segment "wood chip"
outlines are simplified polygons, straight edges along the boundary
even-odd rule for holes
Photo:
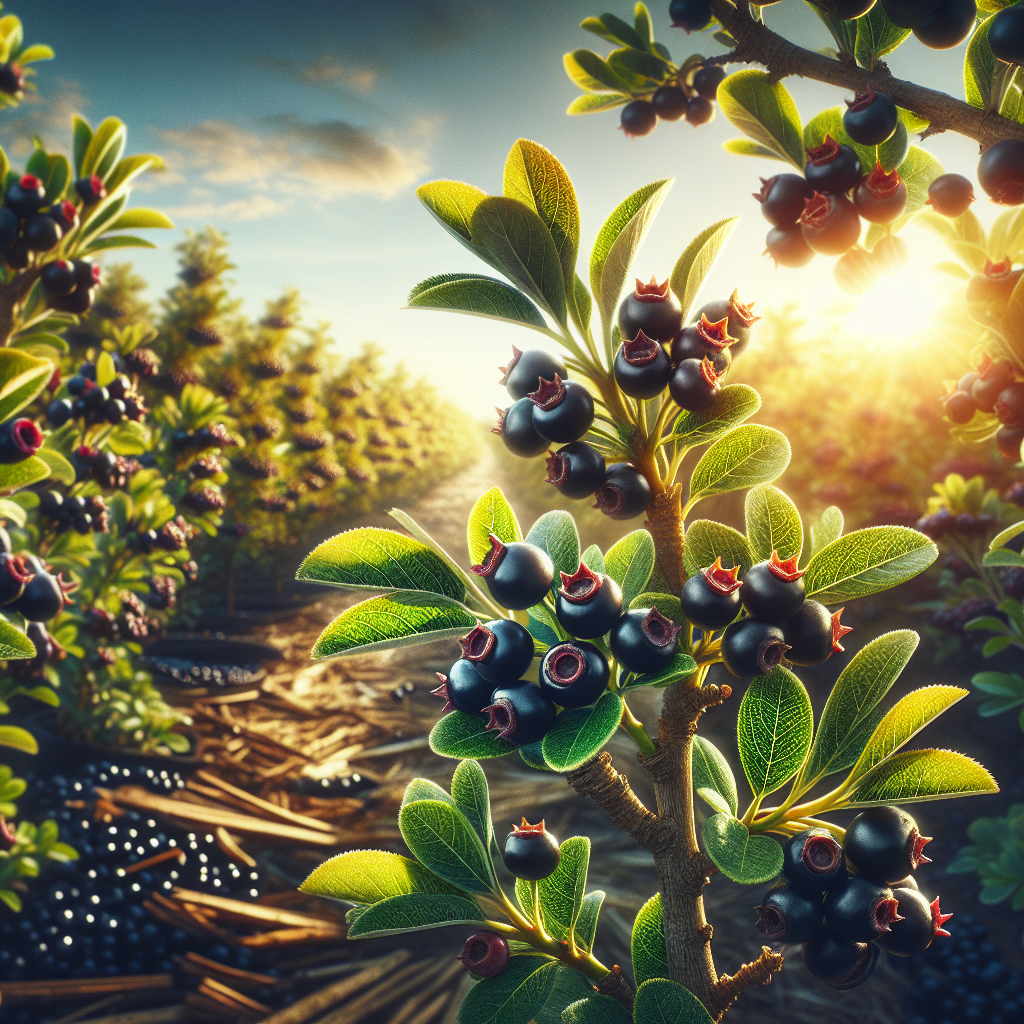
[[[249,971],[223,964],[193,952],[189,952],[181,956],[175,958],[182,970],[194,976],[207,977],[214,977],[232,982],[235,986],[260,988],[277,986],[279,978]]]
[[[243,850],[225,829],[221,826],[216,826],[214,833],[218,845],[224,853],[234,861],[250,868],[256,867],[258,862]]]
[[[186,889],[175,888],[171,891],[173,897],[183,903],[216,911],[219,917],[235,918],[253,923],[278,925],[303,928],[319,928],[323,930],[335,930],[340,926],[337,918],[287,911],[257,903],[248,902]]]
[[[19,981],[3,982],[2,994],[5,1001],[31,998],[67,999],[109,994],[169,989],[173,988],[175,977],[171,974],[155,974],[76,979],[54,979],[34,981]]]
[[[302,827],[333,833],[333,828],[320,820],[296,813],[250,794],[206,771],[200,770],[195,773],[197,778],[228,795],[281,819]]]

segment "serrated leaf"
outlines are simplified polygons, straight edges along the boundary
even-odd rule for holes
[[[754,563],[754,556],[746,537],[733,528],[711,520],[694,520],[685,533],[684,560],[687,576],[691,576],[713,564],[717,558],[721,556],[723,566],[729,568],[740,566],[742,576]]]
[[[53,373],[54,365],[48,360],[38,358],[18,349],[8,348],[0,348],[0,423],[8,420],[31,402],[42,392]]]
[[[10,493],[47,478],[50,472],[48,465],[35,455],[16,463],[8,464],[0,464],[0,492]]]
[[[707,819],[704,824],[702,834],[706,851],[718,868],[728,877],[743,884],[755,884],[771,880],[781,871],[783,860],[781,845],[765,835],[751,835],[746,827],[737,819],[729,814],[719,813]]]
[[[477,618],[459,603],[435,594],[395,591],[383,596],[373,597],[345,610],[321,634],[313,648],[311,657],[315,660],[345,654],[413,645],[463,635],[477,624]]]
[[[466,896],[414,893],[390,897],[367,908],[348,927],[347,938],[352,939],[383,936],[449,926],[455,924],[473,924],[487,920],[475,901]]]
[[[443,717],[432,728],[429,738],[430,749],[439,755],[458,759],[469,758],[477,759],[503,756],[516,750],[515,746],[485,728],[488,720],[487,716],[454,711]]]
[[[543,738],[542,751],[546,763],[556,771],[565,772],[578,768],[597,754],[616,731],[622,715],[622,699],[616,694],[609,691],[602,694],[596,704],[591,707],[566,710],[559,714],[553,727]]]
[[[755,142],[792,164],[802,172],[806,160],[800,117],[793,99],[781,82],[773,80],[766,71],[747,69],[730,74],[719,86],[717,100],[722,113],[732,124]]]
[[[425,591],[461,601],[465,598],[465,588],[460,578],[425,544],[397,531],[367,527],[361,527],[341,533],[318,545],[303,561],[296,574],[296,579],[348,589],[379,591]]]
[[[984,767],[965,755],[947,750],[924,749],[900,752],[885,760],[860,780],[844,805],[853,807],[916,802],[998,792],[999,788],[992,776]]]
[[[593,994],[570,1004],[562,1013],[562,1024],[633,1024],[633,1017],[617,1000],[602,994]]]
[[[419,186],[416,190],[416,195],[427,209],[444,228],[473,252],[471,241],[471,223],[473,214],[481,202],[487,198],[487,194],[478,188],[459,181],[439,180]]]
[[[740,706],[737,727],[737,735],[741,762],[755,797],[773,793],[792,778],[801,767],[810,747],[813,729],[813,713],[809,696],[802,683],[792,672],[780,666],[765,675],[755,677],[747,688]]]
[[[682,411],[674,423],[671,434],[666,439],[666,443],[673,442],[682,447],[693,448],[716,441],[759,410],[761,403],[760,397],[754,389],[742,384],[724,386],[709,406],[700,411]]]
[[[391,852],[375,850],[357,850],[338,855],[328,860],[315,869],[298,888],[303,892],[358,904],[373,904],[391,897],[415,893],[432,894],[465,895],[461,889],[446,882],[418,862]]]
[[[726,758],[713,743],[701,736],[695,736],[692,751],[692,776],[694,788],[707,800],[702,791],[710,790],[718,795],[724,806],[715,809],[737,816],[738,798],[736,782],[731,768]]]
[[[703,498],[772,481],[784,472],[791,458],[790,444],[784,434],[774,428],[752,424],[744,424],[726,434],[707,450],[697,464],[691,477],[688,505],[692,505]]]
[[[654,978],[644,982],[637,990],[634,1006],[634,1019],[645,1024],[713,1024],[713,1020],[696,996],[681,985],[665,978]]]
[[[911,630],[900,630],[885,634],[873,640],[857,652],[839,676],[826,702],[802,775],[802,783],[809,786],[822,777],[849,767],[855,762],[881,716],[878,706],[912,656],[919,642],[919,636]]]
[[[38,753],[38,745],[36,739],[26,729],[14,726],[0,726],[0,746],[8,747],[32,755]],[[0,646],[0,654],[4,648]]]
[[[458,1010],[456,1018],[457,1024],[528,1024],[543,1007],[555,984],[559,970],[569,969],[546,956],[531,954],[512,957],[506,967],[495,976],[483,979],[470,988]]]
[[[453,273],[429,278],[415,287],[409,297],[407,308],[443,310],[511,323],[549,333],[542,314],[526,295],[505,282],[484,275],[465,273]]]
[[[745,500],[745,522],[747,535],[754,556],[758,561],[769,560],[775,550],[783,559],[801,555],[803,543],[803,530],[799,511],[791,499],[781,489],[769,484],[763,484],[749,490]]]
[[[451,786],[451,794],[456,806],[466,816],[487,850],[493,836],[488,785],[486,776],[478,762],[470,758],[461,762],[454,773]]]
[[[622,538],[605,553],[606,573],[619,584],[623,595],[623,604],[628,606],[634,598],[644,591],[653,570],[655,561],[655,548],[653,538],[648,531],[642,529],[633,532]]]
[[[559,864],[553,874],[538,882],[538,896],[545,925],[552,936],[559,941],[566,940],[573,932],[582,907],[585,890],[590,854],[590,840],[585,837],[572,837],[561,843]]]
[[[680,301],[684,319],[689,315],[706,280],[713,270],[724,248],[739,222],[738,216],[717,222],[703,230],[692,240],[676,262],[670,277],[670,288]]]
[[[423,800],[407,804],[399,811],[399,827],[405,842],[415,857],[431,871],[453,885],[473,893],[488,894],[494,890],[495,881],[488,853],[469,822],[462,813],[448,803],[434,800]]]
[[[857,530],[836,540],[815,554],[807,565],[804,577],[805,594],[824,604],[842,603],[889,589],[921,573],[936,560],[939,551],[934,543],[922,534],[909,528],[896,526],[880,526]]]
[[[656,672],[630,676],[626,686],[630,689],[639,686],[652,686],[658,688],[666,687],[674,683],[693,675],[697,670],[697,664],[690,655],[677,651],[669,664]]]
[[[594,890],[584,896],[575,928],[575,934],[577,945],[588,950],[592,948],[596,932],[599,915],[606,893],[602,890]]]
[[[638,986],[649,979],[667,976],[668,972],[666,947],[663,923],[661,893],[656,893],[642,906],[635,919],[632,928],[630,952],[635,980]]]
[[[577,571],[580,563],[580,541],[575,521],[570,513],[563,510],[553,510],[544,514],[534,523],[526,537],[526,541],[542,549],[550,556],[556,570],[553,582],[553,588],[560,586],[559,571],[571,575]]]
[[[471,511],[467,525],[467,536],[469,555],[473,564],[482,564],[491,548],[489,537],[493,532],[505,545],[523,540],[520,526],[510,504],[499,487],[492,487],[478,498]]]

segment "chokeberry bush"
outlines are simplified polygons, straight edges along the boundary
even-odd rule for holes
[[[403,531],[359,527],[324,542],[305,559],[299,579],[375,593],[327,625],[312,651],[315,659],[453,638],[462,649],[436,691],[445,704],[429,739],[434,752],[460,760],[449,792],[423,779],[409,784],[398,822],[412,858],[376,851],[344,853],[315,870],[302,888],[349,902],[351,939],[463,923],[471,930],[461,959],[478,978],[459,1011],[462,1021],[717,1021],[746,987],[769,980],[783,959],[771,946],[731,976],[716,972],[701,893],[714,869],[745,885],[774,884],[759,900],[761,930],[769,942],[803,943],[807,969],[838,990],[867,981],[881,948],[908,957],[946,933],[938,899],[922,895],[913,876],[929,841],[897,804],[997,790],[984,767],[952,750],[902,749],[920,730],[969,691],[955,686],[924,686],[884,710],[881,703],[918,645],[916,633],[899,629],[864,643],[842,671],[817,718],[796,669],[822,664],[844,645],[843,606],[908,580],[932,565],[938,549],[923,533],[895,525],[847,532],[835,506],[807,525],[790,497],[773,484],[790,463],[790,444],[779,430],[748,422],[761,404],[752,387],[725,383],[734,346],[743,344],[756,316],[739,295],[698,306],[698,295],[733,228],[732,220],[713,225],[691,242],[664,279],[627,285],[632,264],[670,181],[642,187],[617,207],[596,236],[586,285],[576,272],[581,215],[564,167],[542,146],[520,139],[508,155],[500,196],[454,181],[431,182],[417,191],[426,208],[454,237],[508,280],[472,273],[441,274],[414,287],[409,305],[447,309],[519,324],[561,347],[514,350],[503,379],[511,400],[497,428],[511,452],[536,461],[545,454],[547,480],[569,498],[590,499],[614,521],[647,520],[607,549],[585,545],[569,511],[548,511],[525,531],[498,487],[481,494],[467,521],[469,571],[401,510],[390,513]],[[661,885],[634,921],[632,964],[638,990],[591,952],[604,894],[585,890],[590,841],[578,835],[558,844],[529,809],[501,844],[495,839],[481,759],[514,755],[540,770],[557,772],[653,854]],[[741,688],[736,750],[752,798],[742,807],[731,758],[697,733],[702,713],[730,698]],[[629,734],[658,794],[656,810],[638,800],[603,748],[619,728]],[[691,515],[706,498],[746,490],[744,530]],[[664,691],[658,737],[651,737],[629,706],[641,686]],[[846,831],[826,817],[843,808],[863,808]],[[685,455],[702,448],[686,485],[677,479]],[[710,682],[709,671],[722,662],[734,682]],[[696,797],[710,808],[698,839]]]

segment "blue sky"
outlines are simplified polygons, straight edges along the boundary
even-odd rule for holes
[[[516,328],[461,316],[400,309],[411,285],[437,272],[480,269],[473,257],[436,226],[412,194],[416,185],[432,178],[455,177],[499,193],[504,157],[517,136],[532,138],[553,150],[576,183],[583,218],[583,254],[613,205],[645,182],[673,175],[677,180],[635,268],[644,276],[665,276],[692,235],[715,220],[740,213],[743,219],[709,285],[708,297],[734,289],[764,306],[797,298],[815,310],[859,307],[849,321],[857,329],[898,338],[908,327],[905,280],[852,303],[832,284],[831,261],[819,258],[805,271],[775,271],[761,254],[767,226],[750,194],[762,176],[784,169],[776,162],[729,156],[719,146],[737,133],[722,116],[697,131],[685,123],[663,124],[647,139],[626,140],[614,114],[569,118],[563,112],[577,92],[562,70],[562,53],[584,45],[606,53],[607,45],[577,27],[582,18],[608,9],[628,19],[632,3],[615,0],[507,0],[503,4],[455,0],[271,3],[258,0],[168,4],[93,0],[84,18],[82,4],[50,0],[13,4],[30,40],[53,45],[58,59],[38,67],[39,101],[8,115],[0,140],[16,154],[34,130],[53,148],[66,148],[73,109],[95,122],[116,114],[129,125],[129,150],[161,153],[170,167],[135,194],[136,202],[168,210],[178,226],[174,232],[152,232],[161,249],[130,256],[158,294],[171,283],[176,263],[172,249],[185,229],[213,225],[230,236],[237,288],[250,315],[287,286],[301,288],[309,320],[328,320],[342,352],[371,339],[481,416],[503,399],[495,368],[524,337]],[[912,40],[891,57],[893,72],[962,95],[963,47],[944,53],[928,51]],[[767,9],[767,20],[799,43],[823,47],[830,42],[818,19],[798,0]],[[651,4],[657,35],[679,60],[691,52],[720,53],[718,43],[668,28],[667,2]],[[978,147],[958,137],[937,137],[927,146],[947,167],[973,176]],[[827,86],[787,81],[805,118],[846,95]],[[922,267],[936,258],[932,237],[910,230]],[[979,202],[978,213],[990,221],[996,208]]]

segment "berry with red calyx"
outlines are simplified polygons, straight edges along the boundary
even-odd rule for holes
[[[581,499],[591,496],[604,481],[606,473],[605,457],[585,441],[577,441],[564,446],[547,456],[547,473],[545,481],[553,485],[565,496],[572,499]]]
[[[130,396],[132,389],[132,383],[129,377],[122,374],[118,376],[107,385],[108,392],[113,399],[125,399]]]
[[[691,623],[707,633],[724,628],[735,619],[740,610],[738,566],[728,569],[723,567],[720,555],[714,563],[688,578],[682,587],[680,599],[682,612]]]
[[[907,203],[907,187],[896,169],[886,174],[880,163],[876,163],[874,170],[854,190],[854,204],[860,216],[871,223],[882,224],[889,224],[904,213]]]
[[[44,265],[39,276],[43,290],[48,295],[63,296],[71,294],[77,285],[75,271],[72,264],[68,260],[59,259]]]
[[[209,512],[218,512],[224,509],[225,503],[219,489],[212,486],[206,486],[197,491],[187,491],[180,500],[181,504],[193,511],[201,514]]]
[[[944,412],[947,419],[955,425],[964,425],[970,422],[977,410],[970,394],[956,389],[944,399]]]
[[[564,381],[568,375],[564,363],[557,357],[543,350],[533,350],[521,351],[513,345],[513,356],[506,367],[500,367],[503,376],[500,382],[505,387],[512,398],[519,401],[538,389],[541,379],[552,380],[556,375]]]
[[[610,675],[609,665],[604,656],[594,645],[581,641],[559,643],[550,648],[542,660],[539,675],[539,688],[543,696],[562,708],[576,708],[589,706],[595,703],[606,689]]]
[[[977,378],[972,386],[971,395],[976,408],[984,412],[992,412],[1002,390],[1014,380],[1014,370],[1012,364],[1006,359],[989,360],[986,356],[986,360],[979,369]]]
[[[760,915],[756,926],[769,942],[794,944],[806,942],[813,936],[821,925],[822,913],[820,896],[816,899],[809,899],[795,891],[787,882],[779,880],[768,890],[760,905],[754,908]]]
[[[105,198],[107,193],[103,180],[98,175],[94,174],[77,180],[74,184],[75,191],[86,206],[95,204]]]
[[[899,120],[896,104],[888,95],[876,93],[868,86],[864,92],[857,93],[854,99],[845,101],[848,109],[843,116],[843,128],[853,141],[866,146],[878,146],[890,139],[896,130]]]
[[[910,257],[909,247],[903,239],[896,235],[891,234],[881,237],[872,251],[872,256],[879,270],[886,275],[893,274],[906,265]]]
[[[875,286],[881,278],[881,271],[872,254],[857,246],[844,254],[835,263],[833,273],[836,284],[844,292],[851,295],[862,295]]]
[[[24,242],[20,241],[3,250],[3,258],[6,265],[10,268],[15,270],[19,270],[27,268],[29,264],[31,255],[27,246]]]
[[[558,842],[545,828],[544,819],[537,825],[530,825],[524,817],[520,826],[512,825],[512,830],[506,838],[503,850],[503,858],[506,868],[517,878],[527,881],[538,881],[548,877],[556,870],[560,861],[560,852]]]
[[[803,174],[814,192],[840,194],[850,191],[860,180],[863,172],[856,152],[852,147],[838,143],[827,134],[820,146],[807,149],[807,161]]]
[[[529,398],[521,398],[504,410],[497,409],[499,418],[497,426],[492,428],[492,432],[500,437],[506,448],[518,457],[529,458],[539,455],[548,449],[550,442],[538,433],[534,426],[533,417],[534,406]]]
[[[949,49],[962,43],[974,29],[978,14],[978,10],[976,0],[943,0],[916,25],[913,30],[915,37],[926,46],[933,49]]]
[[[0,424],[0,464],[14,464],[33,456],[44,443],[44,435],[34,421],[25,417],[14,417]]]
[[[664,390],[672,373],[672,366],[662,344],[647,337],[641,329],[634,340],[626,340],[620,345],[614,361],[614,376],[619,389],[629,397],[645,400],[653,398]]]
[[[4,198],[4,206],[9,209],[20,218],[25,219],[38,212],[45,201],[45,188],[43,183],[36,175],[26,174],[9,185]]]
[[[825,828],[806,829],[791,838],[783,845],[783,874],[796,891],[806,897],[820,897],[829,889],[845,880],[847,875],[842,848],[837,840]]]
[[[618,620],[622,611],[622,593],[616,581],[609,576],[597,573],[581,562],[576,572],[572,575],[561,573],[561,585],[556,596],[555,609],[559,623],[570,635],[582,639],[595,639],[607,633]]]
[[[877,943],[847,942],[836,937],[823,925],[803,947],[804,961],[808,971],[834,989],[842,991],[857,987],[867,981],[873,972],[879,955]]]
[[[738,289],[735,289],[728,299],[712,300],[700,308],[694,316],[694,321],[699,324],[704,317],[713,324],[720,322],[723,318],[727,320],[727,335],[736,340],[729,349],[732,356],[738,355],[750,340],[752,327],[761,318],[753,313],[754,302],[745,303],[739,298]]]
[[[1014,381],[1005,387],[1000,393],[995,403],[993,410],[1002,425],[1014,427],[1024,425],[1024,382]]]
[[[508,741],[518,746],[527,746],[542,739],[555,723],[557,712],[555,705],[542,695],[538,687],[527,681],[512,683],[493,691],[490,702],[482,711],[490,717],[485,729],[496,733],[497,737]]]
[[[954,915],[941,913],[938,897],[930,903],[916,888],[916,882],[914,888],[902,887],[893,889],[893,894],[897,901],[901,919],[892,924],[889,932],[880,936],[877,941],[880,948],[893,955],[901,957],[914,956],[928,948],[936,936],[949,937],[950,933],[943,926]]]
[[[68,399],[54,399],[47,407],[46,414],[47,420],[50,425],[55,428],[59,428],[69,421],[73,415],[73,409],[72,402]]]
[[[472,566],[471,571],[484,580],[491,595],[503,607],[514,610],[524,610],[542,602],[553,584],[554,568],[551,559],[543,549],[526,542],[503,543],[493,532],[489,537],[491,546],[482,563]]]
[[[530,394],[529,399],[533,404],[533,423],[537,433],[551,441],[561,443],[577,441],[589,431],[595,415],[594,402],[590,393],[583,385],[573,381],[563,381],[557,374],[552,381],[541,379],[537,390]]]
[[[65,235],[79,225],[78,210],[72,202],[64,200],[54,203],[49,209],[49,216],[55,220]]]
[[[73,263],[76,275],[76,280],[79,286],[88,288],[92,288],[100,284],[102,279],[101,267],[90,260],[84,259],[75,259]]]
[[[854,204],[843,195],[823,194],[817,192],[807,202],[799,222],[805,243],[814,251],[826,255],[839,256],[851,249],[858,241],[861,231],[860,219]]]
[[[33,622],[45,622],[59,614],[70,600],[67,595],[73,591],[76,585],[65,583],[60,575],[52,576],[41,561],[33,556],[27,556],[25,561],[32,575],[19,598],[10,605],[11,609],[19,613],[27,620]]]
[[[988,31],[987,40],[994,56],[999,60],[1012,65],[1024,65],[1024,6],[1018,3],[999,11],[992,20]]]
[[[21,66],[14,62],[6,62],[0,65],[0,93],[13,97],[17,97],[25,91],[25,78]]]
[[[921,835],[916,822],[909,814],[893,806],[881,806],[867,809],[856,816],[847,828],[844,843],[844,853],[849,860],[866,879],[880,885],[890,885],[903,879],[922,864],[931,862],[923,853],[924,846],[932,840]]]
[[[1024,201],[1024,141],[1016,139],[1003,139],[987,148],[982,154],[978,166],[978,180],[984,192],[996,203],[1011,206],[1021,205]]]
[[[681,329],[683,316],[678,300],[670,290],[668,278],[659,285],[653,275],[651,281],[645,284],[637,277],[635,289],[622,300],[618,312],[618,324],[621,338],[625,340],[634,339],[642,332],[650,339],[664,343],[669,342]]]
[[[762,188],[752,196],[761,203],[762,213],[766,220],[775,227],[785,227],[796,223],[803,211],[806,200],[813,195],[814,189],[803,176],[791,173],[784,173],[767,179],[761,178]]]
[[[742,618],[727,627],[722,639],[722,655],[726,668],[734,675],[740,678],[747,678],[768,673],[783,661],[788,650],[782,630],[778,626],[753,618]]]
[[[9,605],[21,597],[27,584],[32,580],[34,574],[23,557],[5,552],[0,552],[0,606]]]
[[[798,554],[786,559],[781,558],[774,550],[771,559],[755,564],[745,574],[739,593],[741,601],[748,614],[764,621],[779,625],[784,624],[799,611],[805,600],[803,573],[798,567]]]
[[[927,202],[936,212],[948,217],[954,218],[962,216],[975,200],[973,185],[965,176],[948,172],[936,178],[929,185]]]
[[[812,600],[805,600],[802,606],[784,626],[785,639],[790,648],[786,659],[797,666],[812,667],[823,663],[834,654],[845,651],[840,640],[853,629],[841,624],[842,608],[831,614],[824,605]]]
[[[677,121],[686,114],[688,99],[683,89],[676,85],[664,85],[655,90],[651,98],[651,104],[658,118],[668,121]]]
[[[727,76],[725,69],[720,65],[707,65],[697,70],[694,74],[692,80],[692,86],[698,95],[707,100],[716,100],[718,87]]]
[[[641,608],[626,611],[611,629],[609,636],[609,645],[612,653],[620,665],[635,673],[648,674],[660,671],[670,664],[677,650],[677,640],[681,627],[676,625],[654,608]]]
[[[852,942],[869,942],[888,932],[893,924],[899,920],[898,903],[890,888],[873,883],[861,875],[847,877],[842,883],[831,888],[825,895],[824,906],[825,921],[836,937]]]
[[[459,640],[465,659],[473,664],[481,676],[495,684],[509,683],[520,679],[530,666],[534,655],[533,639],[526,627],[512,619],[498,619],[477,626],[468,634]]]
[[[702,359],[693,358],[683,360],[675,369],[669,383],[669,392],[671,397],[682,410],[695,411],[705,408],[711,404],[721,390],[721,380],[724,374],[718,371],[714,363],[707,356]]]
[[[504,937],[491,932],[479,932],[468,938],[464,944],[462,952],[456,959],[460,960],[472,974],[481,977],[493,977],[502,971],[509,961],[510,951],[508,942]]]
[[[713,120],[715,113],[715,107],[712,101],[701,96],[694,96],[688,101],[685,118],[687,122],[696,127],[706,124]]]
[[[730,336],[728,328],[729,322],[728,316],[723,316],[716,322],[712,322],[706,313],[702,312],[697,323],[683,328],[672,342],[670,349],[671,365],[676,366],[688,359],[695,359],[701,361],[706,357],[711,360],[718,374],[723,374],[731,362],[730,347],[737,342],[737,338]]]
[[[23,239],[30,252],[47,252],[56,247],[62,236],[61,230],[56,220],[46,214],[37,214],[29,219],[26,223],[23,232]]]
[[[3,206],[0,210],[0,248],[5,250],[14,245],[18,240],[20,232],[20,221],[17,215],[12,211]]]
[[[605,480],[594,493],[595,501],[594,507],[612,519],[625,520],[634,518],[646,511],[651,499],[650,485],[642,473],[629,463],[615,463],[607,467]]]
[[[1024,458],[1022,451],[1022,443],[1024,443],[1024,426],[1003,426],[996,432],[995,439],[997,447],[1003,456],[1014,461],[1018,461]]]
[[[781,227],[774,227],[768,232],[764,254],[770,257],[776,265],[792,269],[799,269],[806,265],[814,258],[815,252],[806,242],[801,227],[798,223]]]
[[[644,136],[650,133],[656,125],[657,115],[653,104],[649,101],[642,99],[634,99],[623,106],[620,116],[620,129],[629,138]]]

